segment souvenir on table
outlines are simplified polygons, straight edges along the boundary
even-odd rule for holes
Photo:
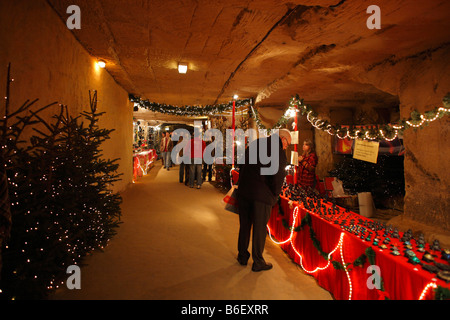
[[[448,284],[450,281],[450,271],[446,271],[440,270],[439,272],[438,270],[437,276],[441,279],[447,282]]]
[[[417,250],[419,252],[425,252],[426,251],[424,247],[418,247]]]
[[[409,258],[408,261],[409,262],[415,265],[415,264],[419,264],[421,263],[419,259],[419,258],[416,257],[418,256],[413,256]]]
[[[445,260],[449,261],[450,259],[450,250],[448,249],[444,249],[442,250],[442,254],[441,258],[444,260]]]
[[[450,266],[442,263],[435,262],[435,265],[440,269],[444,271],[450,271]]]
[[[435,239],[437,240],[434,240],[432,245],[431,248],[432,250],[436,251],[440,251],[440,245],[439,240]]]
[[[433,256],[429,253],[427,252],[423,255],[422,260],[423,260],[427,262],[433,262],[434,260]]]
[[[436,266],[428,264],[422,264],[422,268],[427,271],[433,273],[438,273],[440,270]]]

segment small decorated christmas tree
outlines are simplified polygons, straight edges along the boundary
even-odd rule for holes
[[[36,101],[27,103],[10,115],[6,109],[3,124],[2,143],[11,204],[11,229],[9,239],[4,243],[2,251],[3,265],[0,286],[0,296],[5,299],[43,299],[50,291],[63,283],[67,278],[66,270],[69,265],[80,264],[84,256],[96,249],[102,249],[114,235],[120,221],[120,209],[121,197],[111,191],[111,185],[119,179],[117,160],[103,160],[100,147],[113,130],[101,129],[98,125],[98,119],[104,113],[97,113],[97,92],[90,96],[90,109],[77,117],[69,116],[67,107],[60,105],[59,113],[55,115],[49,123],[39,116],[39,112],[55,104],[49,105],[35,112],[28,110]],[[20,141],[23,131],[31,126],[35,133],[28,141]],[[20,115],[28,111],[24,117]]]

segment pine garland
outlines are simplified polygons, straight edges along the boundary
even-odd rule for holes
[[[435,300],[450,300],[450,290],[441,286],[438,285],[436,289],[434,290],[435,296]]]
[[[450,115],[450,92],[442,100],[444,107],[437,107],[422,114],[416,110],[412,111],[410,119],[402,119],[396,124],[390,124],[364,125],[360,126],[332,124],[329,121],[321,119],[317,113],[309,106],[303,103],[303,101],[297,94],[288,101],[288,106],[283,114],[273,126],[268,129],[262,122],[258,110],[252,106],[252,99],[236,100],[235,107],[251,106],[251,113],[259,129],[267,130],[268,135],[272,130],[284,127],[288,122],[290,118],[290,114],[289,110],[298,110],[302,115],[307,117],[308,121],[317,129],[324,131],[341,139],[384,140],[390,141],[395,139],[406,130],[410,128],[421,128],[427,125],[431,122],[442,118],[446,115]],[[198,106],[187,105],[180,107],[172,105],[162,104],[142,99],[130,93],[129,99],[140,107],[155,112],[178,116],[210,116],[228,111],[232,108],[232,101],[225,104]]]
[[[232,109],[233,105],[232,101],[224,104],[208,105],[201,106],[187,105],[181,107],[172,105],[156,103],[157,102],[151,102],[148,100],[144,100],[131,94],[129,96],[130,101],[136,103],[140,107],[151,111],[170,115],[181,116],[210,116],[219,114]],[[238,108],[247,106],[251,105],[253,99],[246,99],[242,100],[235,100],[235,107]]]
[[[403,119],[395,124],[388,124],[364,126],[342,126],[338,124],[331,124],[329,121],[321,119],[317,113],[309,106],[303,103],[303,99],[300,99],[298,95],[291,98],[288,104],[288,108],[297,108],[303,116],[307,116],[308,121],[317,129],[324,131],[341,139],[346,139],[385,140],[393,140],[406,130],[412,128],[421,128],[427,125],[431,122],[442,118],[446,115],[450,115],[450,93],[447,93],[442,102],[445,107],[437,107],[422,114],[416,110],[412,111],[410,119]]]

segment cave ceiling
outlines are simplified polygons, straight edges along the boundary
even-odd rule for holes
[[[66,11],[68,6],[75,4],[81,8],[81,29],[72,30],[73,34],[92,56],[107,61],[106,69],[126,91],[153,102],[177,105],[205,105],[229,102],[235,93],[241,98],[251,98],[259,107],[270,106],[285,107],[291,96],[297,94],[308,103],[316,106],[349,107],[371,100],[391,105],[396,103],[396,92],[385,92],[364,81],[364,74],[377,66],[384,65],[448,44],[450,40],[450,0],[433,0],[375,1],[381,11],[381,29],[369,29],[365,23],[372,14],[365,12],[371,3],[367,1],[311,0],[300,1],[268,0],[166,0],[160,1],[138,0],[47,0],[65,23],[69,15]],[[188,64],[187,74],[179,74],[176,67],[181,61]]]

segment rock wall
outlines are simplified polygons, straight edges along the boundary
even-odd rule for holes
[[[322,105],[312,106],[322,118],[334,123],[344,124],[349,123],[363,112],[370,118],[377,120],[380,114],[373,110],[385,106],[391,109],[389,120],[394,122],[400,119],[409,119],[412,111],[416,110],[421,113],[443,106],[442,99],[450,90],[450,59],[450,43],[436,48],[424,51],[405,57],[399,58],[391,57],[376,65],[361,71],[359,75],[355,76],[355,82],[366,85],[371,85],[391,97],[384,103],[380,101],[356,105],[351,105],[347,108],[340,107],[334,109],[330,106]],[[405,229],[410,225],[421,223],[426,227],[431,227],[443,234],[450,234],[450,198],[449,194],[450,186],[450,149],[447,142],[450,137],[450,117],[446,116],[419,129],[409,128],[404,132],[404,143],[406,150],[404,164],[404,170],[406,193],[404,200],[404,213],[402,217],[402,223]],[[317,171],[320,178],[326,177],[339,157],[333,154],[333,138],[326,133],[315,129],[307,122],[300,125],[300,141],[307,135],[313,135],[319,159]],[[266,121],[275,123],[277,119],[274,114],[262,108],[260,113],[266,117]],[[400,114],[391,108],[398,102],[400,106]]]
[[[406,151],[404,164],[406,192],[404,204],[404,216],[409,219],[442,228],[446,232],[450,232],[450,198],[449,194],[450,186],[450,148],[448,148],[448,140],[450,136],[450,120],[447,116],[419,129],[409,129],[405,131],[404,140]],[[408,119],[414,109],[422,113],[443,106],[442,99],[450,90],[450,62],[448,58],[450,54],[450,43],[436,48],[424,51],[398,60],[390,58],[367,72],[360,76],[378,88],[399,97],[400,103],[400,117]]]
[[[45,0],[24,1],[0,1],[0,41],[2,49],[0,51],[0,92],[5,93],[7,64],[11,62],[11,74],[15,81],[11,84],[11,112],[28,99],[32,100],[39,99],[35,107],[41,107],[54,101],[68,106],[70,113],[76,117],[80,112],[89,108],[89,90],[98,90],[98,112],[107,112],[100,118],[99,125],[104,128],[115,129],[110,135],[111,139],[105,142],[102,146],[104,157],[112,159],[120,158],[119,165],[119,171],[123,174],[120,181],[113,186],[114,191],[123,190],[132,180],[132,126],[133,108],[128,99],[128,93],[118,85],[108,73],[107,69],[101,69],[96,66],[96,59],[87,53],[63,22]],[[49,119],[58,109],[51,108],[42,114]]]

